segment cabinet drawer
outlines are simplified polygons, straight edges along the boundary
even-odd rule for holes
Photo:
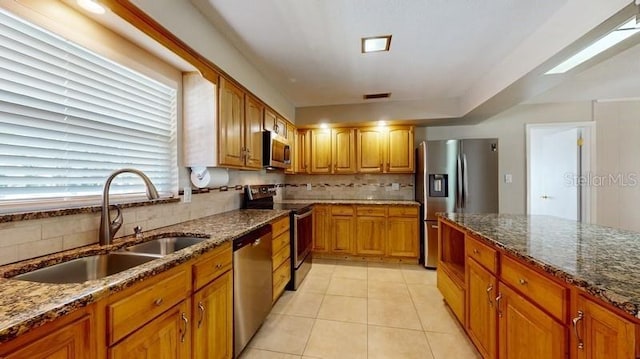
[[[287,231],[282,233],[273,239],[272,244],[272,254],[274,254],[281,250],[284,246],[290,244],[290,231]]]
[[[288,216],[280,219],[273,223],[272,224],[272,237],[275,237],[274,238],[283,232],[289,229],[290,223],[290,219]]]
[[[232,254],[230,242],[223,244],[223,248],[214,250],[212,253],[208,253],[205,257],[197,261],[193,266],[193,271],[194,291],[199,289],[211,281],[232,268]]]
[[[177,270],[173,270],[158,280],[150,279],[148,284],[144,282],[127,290],[128,295],[108,305],[106,309],[107,315],[108,345],[113,344],[162,313],[180,302],[190,294],[190,274],[188,266],[182,266]]]
[[[272,257],[272,270],[276,270],[281,264],[289,258],[290,258],[290,246],[286,245]]]
[[[497,270],[497,251],[492,248],[469,236],[466,236],[466,252],[467,256],[472,258],[495,274]]]
[[[508,284],[522,293],[531,300],[559,320],[564,322],[566,311],[567,289],[561,285],[528,268],[509,257],[502,256],[501,277],[502,281]]]
[[[443,297],[458,319],[462,323],[464,323],[464,289],[456,284],[449,276],[447,272],[441,269],[438,269],[437,276],[437,287],[440,291]]]
[[[412,216],[418,217],[419,207],[415,206],[390,206],[388,210],[388,214],[390,217],[393,216],[408,216],[414,217]]]
[[[369,206],[365,207],[358,207],[356,208],[356,212],[358,216],[385,216],[386,214],[386,209],[385,207],[375,206]]]
[[[272,301],[276,302],[275,301],[280,295],[289,281],[291,277],[291,265],[290,261],[285,261],[282,265],[275,270],[273,274],[273,288]]]
[[[331,206],[331,214],[334,215],[353,215],[354,213],[354,208],[351,206]]]

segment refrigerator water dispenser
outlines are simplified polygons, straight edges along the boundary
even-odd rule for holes
[[[448,174],[429,174],[429,197],[448,197]]]

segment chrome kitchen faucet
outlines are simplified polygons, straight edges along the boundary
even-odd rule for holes
[[[109,207],[109,191],[112,180],[118,175],[124,173],[130,173],[138,175],[144,182],[146,187],[147,196],[150,200],[159,198],[157,190],[149,178],[141,171],[135,169],[125,168],[115,171],[107,178],[103,188],[102,201],[102,208],[99,237],[99,245],[109,245],[116,233],[123,224],[122,211],[116,206],[117,213],[116,217],[112,222]]]

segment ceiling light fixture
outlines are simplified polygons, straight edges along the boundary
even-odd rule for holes
[[[374,52],[389,51],[390,47],[391,35],[384,36],[380,36],[361,38],[361,49],[362,53],[369,53]]]
[[[104,6],[103,6],[96,1],[98,0],[77,0],[77,4],[84,9],[92,13],[97,14],[104,14],[106,10],[105,10]]]
[[[640,32],[640,26],[634,17],[603,37],[577,53],[566,60],[545,73],[545,75],[552,74],[559,74],[564,73],[583,63],[628,38]]]

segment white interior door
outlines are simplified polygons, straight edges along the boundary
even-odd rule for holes
[[[581,129],[576,127],[570,128],[531,128],[529,132],[529,214],[549,215],[574,220],[579,220],[581,211],[580,204],[580,191],[579,180],[581,173],[581,158],[579,140],[581,136]]]

